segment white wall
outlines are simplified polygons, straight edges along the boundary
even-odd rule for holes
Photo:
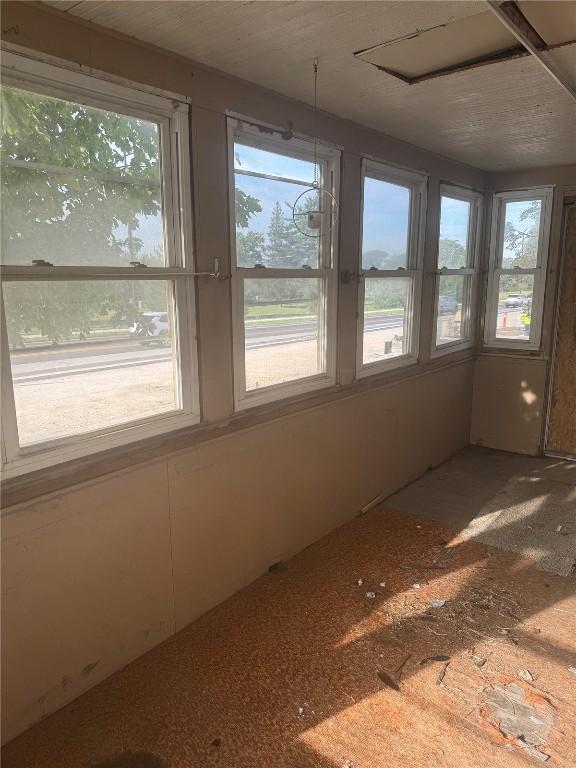
[[[471,425],[471,442],[486,447],[534,455],[542,452],[546,412],[548,377],[551,356],[557,292],[557,284],[563,240],[563,211],[565,198],[576,191],[576,166],[492,174],[488,179],[488,188],[495,191],[526,188],[542,185],[555,185],[543,320],[541,350],[536,353],[523,353],[515,350],[508,353],[502,350],[492,353],[487,349],[478,356],[475,368],[473,410]]]
[[[375,497],[392,493],[468,444],[473,365],[471,360],[396,384],[373,390],[237,433],[142,466],[9,509],[3,521],[3,739],[10,739],[157,644],[266,571],[272,563],[286,559],[347,520]]]

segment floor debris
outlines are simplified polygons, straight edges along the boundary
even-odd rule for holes
[[[531,682],[534,681],[534,677],[530,671],[526,669],[519,671],[519,678],[527,682]]]
[[[436,684],[438,685],[442,685],[450,662],[449,660],[444,663],[444,664],[437,677]]]
[[[379,679],[389,687],[399,692],[400,688],[397,682],[386,672],[380,669],[377,674]]]
[[[396,668],[395,673],[399,680],[401,679],[404,668],[406,664],[409,660],[412,654],[408,653],[398,667]]]
[[[429,656],[424,658],[420,661],[420,665],[426,664],[430,662],[443,662],[450,661],[451,656],[445,655],[435,655],[433,656]]]
[[[431,602],[431,607],[436,608],[440,608],[442,607],[446,604],[447,600],[445,599],[436,599]]]
[[[547,753],[543,752],[532,745],[528,743],[522,738],[516,739],[516,744],[523,749],[532,757],[544,762],[548,761],[550,757]]]
[[[366,598],[371,599],[375,599],[376,597],[376,593],[373,591],[370,591],[366,592]]]
[[[553,725],[553,707],[545,696],[534,691],[532,687],[511,679],[503,684],[496,684],[491,687],[485,701],[485,707],[481,714],[507,739],[509,744],[515,743],[540,760],[547,760],[549,756],[542,751]]]

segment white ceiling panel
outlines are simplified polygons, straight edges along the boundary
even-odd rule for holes
[[[166,49],[301,101],[312,103],[312,60],[320,58],[319,105],[322,109],[438,153],[489,171],[576,163],[576,105],[531,57],[493,64],[412,85],[408,85],[354,57],[354,52],[425,29],[486,11],[484,2],[322,2],[265,2],[191,1],[154,2],[138,0],[80,0],[68,3],[46,0],[47,4],[84,19]],[[565,72],[576,76],[575,45],[554,51],[553,56]],[[558,3],[576,9],[576,2]]]

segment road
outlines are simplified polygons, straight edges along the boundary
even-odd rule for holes
[[[158,346],[145,346],[129,339],[124,341],[97,342],[59,347],[38,347],[13,353],[11,359],[14,383],[35,382],[79,374],[119,368],[124,368],[158,363],[171,357],[171,349]],[[304,320],[291,323],[264,323],[246,327],[246,349],[253,349],[314,339],[316,335],[316,323],[311,320]],[[403,313],[388,313],[368,317],[366,331],[374,331],[402,326],[403,321]]]
[[[39,347],[12,353],[13,378],[15,383],[35,382],[85,373],[153,364],[170,359],[171,349],[163,347],[145,346],[129,339],[106,342],[97,342],[59,347]],[[310,340],[316,337],[316,323],[311,320],[300,320],[293,323],[262,323],[246,327],[246,348],[250,350],[264,347]],[[368,316],[364,331],[369,332],[385,329],[401,327],[403,323],[403,312]],[[508,310],[509,322],[517,322],[516,315],[520,310]],[[505,310],[499,307],[499,315]]]

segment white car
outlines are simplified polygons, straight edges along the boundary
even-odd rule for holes
[[[510,293],[504,301],[504,305],[508,308],[522,307],[525,302],[525,297],[520,294]]]
[[[137,338],[140,343],[146,345],[151,345],[158,344],[162,346],[170,346],[171,342],[169,336],[169,324],[167,312],[143,312],[139,320],[134,323],[130,329],[130,335]]]

